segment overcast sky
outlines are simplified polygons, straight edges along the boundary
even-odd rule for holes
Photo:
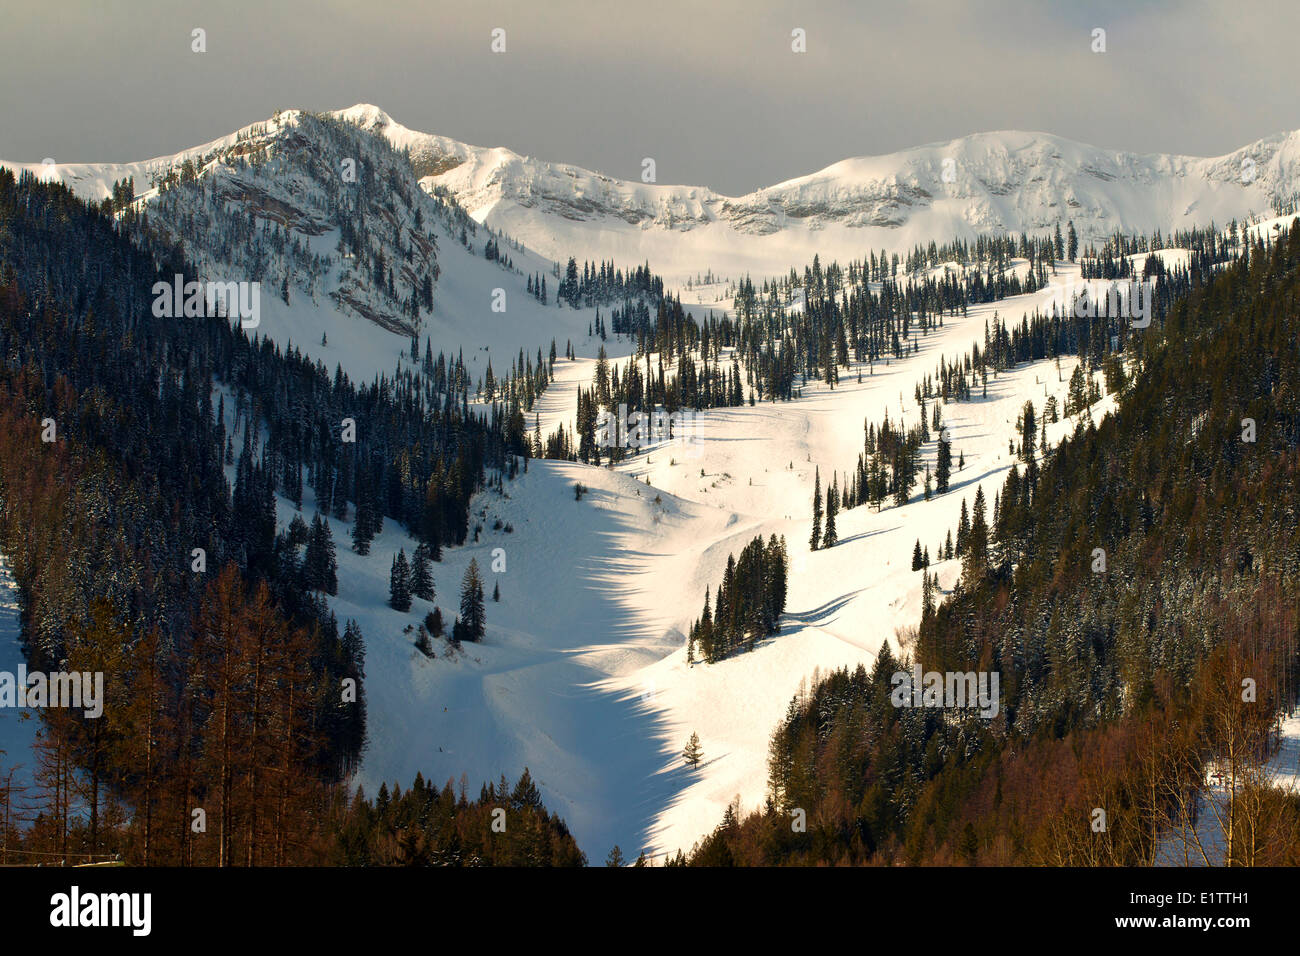
[[[216,138],[283,108],[332,109],[370,101],[410,128],[598,170],[620,178],[639,179],[642,156],[656,158],[658,182],[700,184],[734,195],[818,169],[847,156],[881,153],[994,129],[1043,130],[1104,147],[1215,156],[1276,131],[1300,128],[1299,2],[1064,1],[915,3],[824,0],[800,3],[759,0],[534,0],[529,2],[416,0],[6,0],[0,41],[0,157],[13,161],[129,161],[169,153]],[[491,53],[491,30],[506,30],[506,53]],[[191,31],[205,29],[207,52],[191,53]],[[806,30],[807,53],[790,51],[794,28]],[[1106,53],[1092,53],[1092,30],[1106,29]]]

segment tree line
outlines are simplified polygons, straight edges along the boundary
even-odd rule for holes
[[[766,543],[758,535],[741,551],[739,559],[731,553],[713,603],[707,591],[701,617],[691,626],[687,642],[687,661],[713,663],[739,650],[752,650],[758,638],[778,633],[780,616],[784,611],[787,596],[788,556],[784,540],[772,535]]]

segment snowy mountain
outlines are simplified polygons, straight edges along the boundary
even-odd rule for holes
[[[606,467],[542,459],[502,489],[483,488],[472,502],[472,535],[435,566],[438,598],[399,612],[386,600],[393,557],[418,544],[408,529],[388,520],[366,555],[339,548],[338,593],[327,602],[340,621],[357,620],[365,637],[370,740],[357,779],[371,794],[384,782],[467,777],[473,784],[528,767],[545,796],[593,856],[617,842],[628,851],[671,852],[710,831],[733,801],[752,809],[765,797],[768,744],[791,699],[826,669],[869,664],[883,644],[903,645],[920,615],[924,577],[906,563],[914,541],[936,549],[979,488],[991,500],[1016,460],[1008,446],[1023,404],[1063,400],[1077,360],[1027,362],[994,377],[983,396],[942,408],[961,461],[948,492],[875,511],[865,506],[841,513],[837,547],[810,551],[808,509],[814,486],[853,465],[867,420],[919,421],[928,413],[916,390],[943,359],[950,364],[983,340],[990,320],[1065,307],[1081,276],[1078,264],[1059,263],[1048,286],[1012,299],[973,305],[935,329],[912,333],[913,350],[884,365],[853,359],[835,388],[806,380],[798,400],[705,410],[683,447],[647,451]],[[593,311],[542,305],[526,291],[526,278],[569,256],[637,264],[682,277],[702,272],[778,274],[812,261],[984,233],[1048,230],[1071,219],[1084,242],[1112,233],[1228,221],[1288,200],[1300,174],[1300,133],[1273,137],[1216,160],[1114,153],[1042,134],[991,133],[877,158],[856,159],[735,199],[705,189],[630,182],[408,130],[373,106],[359,106],[324,117],[290,111],[201,147],[138,164],[27,166],[95,200],[113,197],[115,182],[135,178],[135,206],[163,242],[177,245],[210,278],[250,278],[264,283],[262,333],[362,377],[389,372],[413,333],[485,370],[492,349],[525,350],[572,338],[577,358],[561,361],[527,422],[544,436],[561,424],[572,434],[579,390],[591,385],[600,341],[585,335]],[[732,556],[756,535],[786,537],[792,557],[787,613],[779,634],[746,653],[706,666],[687,663],[684,636]],[[493,592],[483,644],[416,650],[414,630],[435,606],[454,617],[456,586],[475,559]],[[525,245],[502,244],[510,263],[484,257],[482,222]],[[1045,437],[1057,443],[1085,416],[1099,418],[1115,405],[1108,396],[1085,413],[1052,425]],[[704,762],[689,773],[676,755],[692,732],[703,742]],[[959,578],[959,558],[932,565],[945,592]],[[335,541],[347,541],[348,522],[326,513]],[[630,356],[634,344],[614,339],[606,348],[612,359]],[[278,524],[286,527],[298,509],[279,497]],[[510,296],[507,312],[489,308],[497,287]],[[226,402],[228,434],[238,434],[234,400]],[[425,276],[433,282],[432,305],[422,300]],[[937,464],[937,448],[926,445],[924,465]],[[316,510],[310,489],[302,513]]]
[[[1049,134],[1014,131],[987,132],[880,156],[849,158],[819,171],[734,198],[701,186],[650,184],[523,156],[506,148],[485,148],[406,128],[376,106],[361,104],[326,115],[386,139],[398,153],[407,150],[416,178],[428,193],[444,190],[474,219],[506,234],[548,262],[581,259],[645,263],[673,282],[710,270],[725,277],[778,275],[820,257],[845,260],[883,249],[904,254],[916,244],[994,233],[1042,233],[1072,220],[1082,243],[1101,240],[1117,232],[1146,234],[1260,215],[1293,202],[1300,189],[1300,131],[1271,135],[1218,158],[1110,151]],[[59,178],[86,199],[110,197],[113,182],[134,175],[138,195],[149,199],[149,184],[190,163],[228,165],[276,140],[289,149],[308,145],[299,111],[289,110],[266,122],[174,155],[132,164],[1,164]],[[280,192],[243,194],[240,186],[223,198],[261,204],[261,209],[309,234],[328,225],[319,207],[298,208],[307,197],[288,179]],[[326,156],[316,142],[311,159],[327,179],[339,180],[339,169],[318,167]]]
[[[115,196],[115,184],[130,179],[133,189],[114,205],[144,214],[143,228],[164,248],[174,247],[197,268],[201,279],[257,282],[288,305],[300,294],[318,304],[324,299],[345,315],[362,317],[389,331],[411,335],[431,307],[432,289],[438,275],[436,221],[450,232],[471,224],[455,205],[428,195],[415,184],[401,155],[384,140],[367,135],[350,124],[297,111],[287,111],[224,138],[175,155],[139,163],[33,167],[44,178],[59,178],[82,197],[97,200]]]
[[[217,140],[168,156],[127,164],[0,164],[64,183],[83,199],[111,201],[117,183],[133,180],[134,193],[126,204],[139,214],[133,228],[147,231],[156,248],[176,248],[197,268],[199,280],[260,282],[260,335],[299,349],[360,381],[390,373],[415,336],[452,355],[462,351],[477,379],[496,348],[506,353],[497,362],[498,373],[520,347],[531,354],[554,339],[586,342],[593,309],[557,308],[553,297],[545,305],[527,290],[530,277],[547,274],[552,292],[556,288],[555,263],[488,233],[441,188],[422,188],[401,152],[403,144],[372,134],[343,113],[335,116],[288,110]],[[489,239],[500,248],[498,257],[484,255]]]
[[[1049,134],[1014,131],[988,132],[881,156],[846,159],[819,171],[736,198],[700,186],[657,185],[619,179],[571,165],[547,163],[501,148],[481,148],[406,129],[374,106],[361,105],[336,114],[386,135],[395,146],[409,148],[423,184],[446,187],[476,219],[504,231],[545,255],[646,260],[666,278],[678,279],[710,268],[733,278],[744,271],[770,276],[810,261],[814,254],[843,260],[862,256],[867,249],[904,253],[915,244],[993,233],[1040,233],[1072,220],[1083,244],[1120,232],[1148,233],[1245,218],[1291,200],[1300,186],[1300,132],[1278,133],[1215,159],[1101,149]]]
[[[419,328],[422,313],[432,307],[432,290],[439,273],[433,224],[440,218],[450,229],[458,229],[455,207],[438,201],[413,185],[400,155],[383,141],[362,134],[353,125],[291,111],[236,134],[236,140],[153,175],[147,195],[138,204],[147,211],[150,223],[184,251],[205,276],[234,276],[260,282],[289,305],[297,292],[318,301],[326,296],[345,314],[360,316],[391,332],[412,334]]]

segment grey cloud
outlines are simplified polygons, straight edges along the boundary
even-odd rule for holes
[[[542,3],[295,0],[265,3],[85,0],[56,6],[31,3],[9,16],[0,67],[0,157],[17,161],[127,161],[173,152],[267,117],[277,108],[329,109],[372,101],[412,128],[637,179],[642,156],[656,157],[659,181],[707,185],[733,195],[812,171],[848,156],[886,152],[993,128],[1041,130],[1116,149],[1217,155],[1274,131],[1299,127],[1294,98],[1300,67],[1290,47],[1300,25],[1300,8],[1292,3],[1040,3],[693,2],[609,3],[551,0]],[[508,53],[489,53],[490,30],[507,29]],[[207,30],[208,53],[190,53],[190,30]],[[1090,53],[1092,28],[1107,29],[1107,54]],[[789,51],[793,27],[807,30],[808,53]]]

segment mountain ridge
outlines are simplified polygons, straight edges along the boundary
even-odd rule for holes
[[[326,114],[386,138],[395,149],[408,151],[415,174],[426,192],[444,187],[474,219],[510,236],[547,258],[562,262],[570,255],[593,260],[650,261],[658,273],[677,281],[706,270],[732,278],[744,273],[776,275],[806,264],[814,257],[856,258],[881,248],[902,254],[915,245],[1001,233],[1041,233],[1072,221],[1084,246],[1118,233],[1161,232],[1258,215],[1293,205],[1300,188],[1300,131],[1278,131],[1216,158],[1105,149],[1054,134],[1008,130],[984,132],[880,155],[845,158],[816,171],[738,196],[729,196],[705,186],[660,184],[623,179],[575,165],[537,160],[505,147],[481,147],[405,127],[377,106],[362,103]],[[134,164],[0,164],[54,174],[87,199],[108,197],[112,182],[136,171],[153,173],[238,140],[258,123],[205,145]]]
[[[1151,233],[1243,218],[1293,203],[1300,184],[1300,131],[1278,131],[1218,157],[1202,157],[1105,149],[1054,134],[1006,130],[979,133],[880,155],[849,157],[809,173],[736,197],[700,185],[663,185],[621,179],[573,165],[536,160],[503,147],[483,148],[408,129],[376,107],[363,104],[336,113],[387,137],[397,148],[408,147],[424,187],[444,186],[473,217],[555,258],[571,253],[594,259],[612,253],[622,259],[648,258],[667,277],[707,268],[775,273],[808,262],[814,254],[855,257],[882,246],[901,253],[916,244],[1002,232],[1040,233],[1073,220],[1082,242],[1101,242],[1118,231]],[[753,254],[735,249],[736,244],[754,241],[777,248]],[[684,251],[660,240],[669,232],[679,239],[693,232]],[[784,233],[787,243],[767,241]]]

